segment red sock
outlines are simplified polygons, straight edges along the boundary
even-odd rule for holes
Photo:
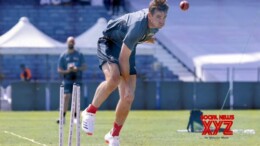
[[[91,113],[95,114],[98,108],[94,106],[91,104],[90,104],[87,109],[86,111],[90,113]]]
[[[119,136],[120,131],[123,125],[120,125],[120,126],[115,122],[114,121],[114,126],[112,131],[111,134],[113,136]]]

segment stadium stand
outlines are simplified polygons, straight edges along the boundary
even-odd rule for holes
[[[0,2],[1,6],[12,5],[17,5],[15,6],[21,5],[19,6],[23,5],[21,6],[30,5],[36,6],[40,4],[40,0],[21,0],[23,1],[19,0],[7,0],[9,1],[4,0],[0,0]]]
[[[46,5],[42,6],[34,0],[18,1],[13,0],[9,1],[0,1],[0,22],[5,22],[0,24],[0,36],[6,32],[16,24],[20,17],[26,16],[34,26],[49,36],[59,41],[64,42],[68,36],[78,36],[93,25],[95,24],[98,18],[102,17],[109,20],[111,17],[103,6],[83,6],[81,5],[65,6]],[[57,72],[57,62],[60,55],[54,54],[20,54],[0,54],[1,72],[6,76],[4,81],[8,83],[14,81],[19,80],[19,76],[20,70],[19,65],[22,63],[26,64],[32,71],[33,80],[42,81],[59,81],[61,78]],[[174,75],[164,64],[161,68],[159,72],[154,70],[153,65],[156,62],[160,61],[152,55],[137,55],[136,60],[137,63],[138,77],[144,80],[154,80],[158,78],[162,80],[178,80],[178,76]],[[98,60],[96,56],[92,54],[85,54],[86,61],[89,69],[83,75],[84,80],[100,80],[104,78],[103,74],[98,67]]]
[[[68,36],[78,36],[88,28],[92,26],[101,16],[107,19],[110,18],[103,6],[83,6],[79,5],[71,6],[56,6],[48,5],[44,6],[26,5],[0,5],[0,16],[1,16],[0,20],[5,23],[0,23],[0,34],[3,34],[16,24],[19,19],[24,16],[28,17],[31,23],[35,25],[39,29],[49,36],[59,41],[64,42]]]

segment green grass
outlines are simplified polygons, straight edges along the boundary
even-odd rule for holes
[[[215,111],[202,111],[206,114],[234,114],[235,116],[234,124],[232,129],[255,129],[256,134],[252,135],[237,133],[227,139],[207,139],[199,133],[179,133],[175,130],[186,128],[189,116],[189,111],[131,111],[123,129],[122,129],[120,138],[122,146],[211,146],[215,145],[222,146],[260,146],[260,140],[259,136],[260,126],[260,110],[251,110],[219,111]],[[0,112],[0,146],[35,146],[40,145],[11,134],[9,132],[31,139],[35,140],[35,141],[48,146],[58,146],[58,126],[55,122],[58,116],[58,111],[54,112]],[[82,133],[81,138],[81,146],[106,146],[103,137],[112,127],[114,116],[114,111],[99,111],[97,115],[96,129],[94,135],[90,137]],[[69,116],[67,114],[65,132],[65,143],[67,146]],[[219,137],[223,136],[221,132],[218,136]],[[75,144],[75,134],[74,136],[74,146]]]

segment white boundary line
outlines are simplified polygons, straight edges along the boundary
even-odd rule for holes
[[[4,133],[12,135],[22,139],[24,139],[33,143],[44,146],[48,146],[45,144],[43,144],[34,140],[35,139],[29,139],[31,138],[24,137],[20,135],[16,134],[12,132],[6,131],[4,131]]]

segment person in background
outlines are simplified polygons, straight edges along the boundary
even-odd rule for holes
[[[31,72],[31,71],[27,66],[26,68],[25,64],[21,64],[20,67],[22,71],[20,74],[20,77],[22,81],[30,81],[32,77]]]
[[[75,42],[75,41],[74,37],[71,36],[67,38],[67,43],[68,47],[66,51],[61,54],[58,63],[58,73],[59,73],[63,76],[64,94],[64,111],[63,115],[65,120],[66,112],[68,109],[69,103],[72,93],[73,88],[73,84],[75,83],[81,86],[82,84],[82,74],[83,72],[86,68],[86,66],[83,54],[74,48]],[[74,123],[76,123],[76,114],[78,113],[74,113]],[[57,120],[57,123],[59,123],[59,120]]]

